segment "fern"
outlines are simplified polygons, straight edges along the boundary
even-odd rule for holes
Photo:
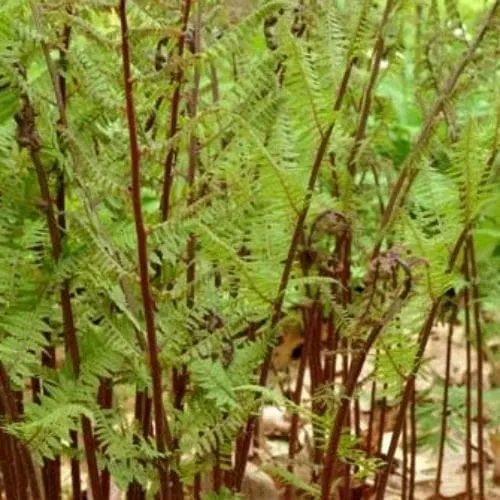
[[[385,466],[364,445],[358,428],[345,426],[342,411],[350,412],[376,381],[378,399],[404,403],[415,371],[426,369],[419,353],[444,293],[454,288],[460,295],[480,281],[482,294],[470,302],[494,311],[500,292],[500,284],[489,263],[498,263],[498,99],[493,64],[498,50],[495,9],[474,21],[459,1],[431,2],[421,6],[416,24],[412,2],[325,2],[257,1],[242,19],[228,21],[219,2],[179,2],[160,6],[157,2],[90,0],[81,3],[5,1],[0,14],[0,186],[0,296],[0,392],[1,438],[13,440],[1,462],[0,473],[26,485],[25,497],[36,496],[36,482],[9,466],[17,460],[56,498],[67,485],[57,485],[57,460],[87,463],[90,494],[99,499],[109,479],[129,495],[190,495],[206,476],[225,477],[218,491],[202,491],[206,498],[233,498],[240,491],[252,431],[263,403],[278,404],[313,427],[313,452],[324,476],[308,483],[295,477],[293,441],[287,470],[270,464],[267,470],[287,486],[325,499],[330,493],[329,461],[338,460],[360,484],[386,473]],[[312,401],[304,404],[294,391],[291,401],[265,383],[272,366],[272,350],[286,333],[286,316],[298,315],[308,343]],[[133,201],[142,205],[143,231],[137,236],[131,202],[129,145],[136,136],[140,155],[140,189]],[[423,443],[437,444],[436,401],[417,404]],[[466,279],[456,242],[477,243],[477,276]],[[121,52],[126,41],[130,49],[131,80],[124,86]],[[79,369],[66,342],[70,323],[74,324]],[[452,393],[453,431],[459,425],[459,395]],[[123,108],[133,97],[136,131]],[[153,304],[143,309],[145,276]],[[332,350],[342,377],[329,373]],[[264,26],[272,26],[273,47],[268,47]],[[28,105],[33,114],[30,124],[23,115]],[[146,256],[136,254],[147,237]],[[125,15],[130,30],[120,38]],[[158,366],[152,366],[151,352],[158,353]],[[168,218],[160,209],[168,197]],[[150,348],[152,325],[157,346]],[[54,237],[62,249],[53,252]],[[171,171],[164,177],[169,154]]]

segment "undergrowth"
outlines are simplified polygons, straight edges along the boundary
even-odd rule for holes
[[[382,500],[398,441],[418,412],[427,441],[439,452],[448,429],[465,425],[469,446],[472,420],[478,422],[479,496],[485,498],[483,425],[495,418],[485,412],[482,362],[495,355],[485,348],[490,334],[483,318],[499,307],[500,192],[497,156],[500,107],[497,81],[499,1],[463,5],[455,1],[265,1],[234,18],[218,1],[112,1],[4,0],[0,9],[0,463],[2,493],[7,499],[81,497],[86,488],[95,500],[108,499],[112,483],[131,499],[235,498],[241,490],[263,403],[283,404],[292,416],[288,465],[271,471],[285,483],[284,499],[301,490],[307,498],[354,498],[354,491],[369,491]],[[478,382],[450,395],[434,412],[415,396],[415,381],[432,328],[437,321],[464,325],[469,349],[477,349]],[[273,350],[292,314],[300,318],[304,339],[296,385],[288,396],[267,386],[273,367]],[[379,443],[372,446],[373,418],[366,437],[359,425],[360,374],[368,361],[373,368],[367,380],[373,399],[399,405],[389,451],[382,456]],[[313,473],[308,484],[293,474],[300,421],[313,422]],[[311,373],[312,405],[301,404],[305,368]],[[442,418],[459,400],[465,400],[466,413]],[[472,491],[472,466],[469,458],[467,476]],[[411,480],[401,497],[412,494]]]

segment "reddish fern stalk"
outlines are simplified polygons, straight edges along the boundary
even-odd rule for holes
[[[25,444],[3,432],[0,426],[0,466],[6,486],[6,495],[9,500],[9,496],[14,500],[22,500],[30,498],[28,489],[31,493],[32,500],[43,500],[43,491],[41,485],[39,484],[34,462],[28,448]],[[2,363],[0,363],[0,417],[2,420],[7,416],[7,421],[14,422],[19,421],[20,415],[16,395],[14,391],[10,388],[8,375]]]
[[[441,424],[439,450],[438,455],[437,470],[435,486],[435,495],[439,497],[442,477],[442,472],[444,457],[445,441],[447,430],[448,404],[449,398],[449,390],[451,371],[451,365],[452,343],[454,330],[458,309],[454,303],[451,316],[449,320],[448,335],[447,339],[446,356],[445,379],[444,384],[443,401],[441,417]]]
[[[126,6],[126,0],[121,0],[119,4],[119,13],[121,29],[121,43],[124,83],[131,163],[131,193],[135,224],[137,241],[138,262],[141,290],[148,342],[148,355],[153,386],[153,398],[156,444],[158,451],[163,455],[166,451],[166,436],[168,432],[168,425],[164,412],[162,396],[161,366],[159,359],[157,339],[154,317],[154,309],[148,274],[147,234],[144,224],[140,192],[141,183],[140,176],[140,154],[137,133],[136,115],[133,92],[133,85],[131,73],[128,24]],[[168,478],[168,462],[163,458],[158,461],[158,467],[160,479],[160,494],[162,500],[170,500],[171,496]]]
[[[484,476],[485,455],[484,446],[484,429],[483,386],[483,342],[481,321],[479,287],[473,236],[469,234],[468,244],[468,248],[470,264],[471,288],[473,319],[476,339],[477,361],[477,416],[478,460],[478,492],[480,500],[485,498],[484,485]]]
[[[173,78],[173,82],[175,86],[171,101],[170,114],[170,125],[168,135],[169,140],[173,138],[177,132],[178,128],[178,122],[181,97],[181,88],[184,75],[184,69],[182,64],[182,60],[185,48],[187,25],[189,19],[191,8],[191,0],[184,0],[183,18],[182,22],[181,33],[178,39],[177,50],[177,68]],[[170,195],[173,178],[173,171],[175,164],[177,153],[176,147],[170,146],[167,153],[164,164],[164,169],[163,190],[161,204],[161,211],[162,221],[166,221],[169,215]]]

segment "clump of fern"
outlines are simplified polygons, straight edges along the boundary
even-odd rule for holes
[[[172,9],[149,2],[85,2],[62,7],[60,2],[8,2],[0,15],[0,178],[7,187],[0,192],[0,298],[1,304],[0,365],[7,375],[0,389],[21,402],[14,418],[1,403],[2,430],[27,447],[35,468],[41,467],[45,494],[62,491],[58,478],[50,475],[61,459],[72,462],[74,495],[81,461],[90,462],[89,487],[95,499],[107,497],[110,479],[133,499],[147,493],[199,496],[203,476],[213,474],[213,490],[239,492],[258,411],[264,402],[280,397],[265,390],[273,346],[279,341],[281,320],[292,310],[303,312],[305,336],[311,336],[322,320],[329,324],[331,337],[312,341],[305,365],[318,366],[311,409],[301,408],[300,396],[288,404],[291,412],[312,420],[318,461],[310,494],[329,498],[334,465],[358,481],[383,473],[384,464],[363,446],[358,427],[352,440],[339,416],[355,407],[360,393],[375,381],[385,401],[403,402],[421,362],[420,343],[445,291],[465,289],[459,261],[449,259],[463,234],[479,243],[478,272],[490,292],[480,297],[486,309],[492,308],[500,287],[484,261],[498,259],[497,160],[498,107],[494,73],[488,70],[496,55],[497,4],[466,34],[454,1],[441,13],[437,1],[416,10],[405,3],[260,1],[248,15],[229,26],[216,2],[186,1]],[[134,211],[140,201],[148,254],[138,261]],[[342,381],[330,374],[322,355],[333,347],[344,355]],[[131,194],[130,149],[140,156],[140,192]],[[68,348],[69,303],[77,342],[78,370]],[[61,250],[55,257],[51,243],[49,205],[53,209]],[[275,469],[273,473],[300,490],[305,485],[288,470]],[[126,43],[131,51],[131,79],[123,79],[126,58],[118,58]],[[372,363],[373,373],[358,388],[358,377],[364,363]],[[40,171],[47,177],[48,198],[40,189]],[[152,317],[157,348],[150,347]],[[33,110],[30,131],[23,111]],[[132,100],[135,117],[123,113]]]

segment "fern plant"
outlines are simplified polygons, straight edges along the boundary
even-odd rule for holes
[[[494,65],[498,51],[498,0],[472,14],[458,2],[412,2],[260,1],[231,19],[219,2],[92,1],[6,1],[0,12],[0,179],[0,302],[0,470],[6,498],[81,498],[85,490],[96,500],[109,498],[113,485],[130,499],[234,498],[241,493],[262,404],[280,402],[292,416],[286,467],[268,466],[268,472],[285,483],[284,499],[300,491],[312,498],[351,497],[355,489],[368,490],[375,480],[376,499],[384,498],[389,471],[401,433],[405,454],[414,460],[408,441],[417,444],[416,414],[428,404],[414,389],[431,329],[437,320],[464,321],[468,350],[476,349],[479,375],[486,350],[482,310],[494,309],[498,296],[498,278],[485,263],[498,260],[498,97]],[[304,340],[297,379],[288,399],[269,383],[275,348],[291,315],[300,315]],[[361,430],[360,399],[369,392],[372,404],[399,405],[388,454],[382,455],[372,406],[366,434]],[[313,424],[310,484],[293,474],[297,462],[299,418]],[[472,417],[485,421],[483,379],[479,376],[474,410],[470,375],[463,395],[469,413],[461,416],[470,446]],[[485,497],[484,442],[479,437],[479,494]],[[432,437],[440,455],[447,429],[443,418]],[[313,402],[303,405],[303,377],[309,369]],[[444,303],[451,290],[463,300],[452,301],[451,316]],[[458,396],[444,397],[443,416]],[[414,487],[414,470],[405,466],[404,475]],[[472,491],[471,461],[468,457],[468,490]]]

